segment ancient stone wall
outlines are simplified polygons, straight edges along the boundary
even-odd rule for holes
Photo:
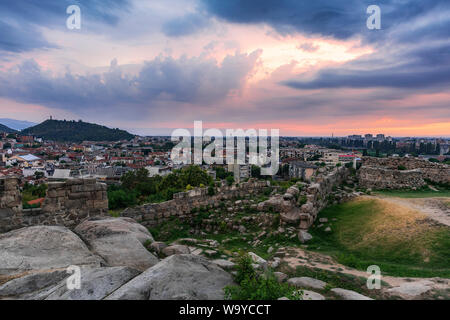
[[[258,193],[268,186],[268,182],[262,181],[249,180],[238,185],[228,186],[223,186],[216,189],[215,195],[209,197],[207,188],[199,188],[186,192],[174,194],[174,199],[166,202],[148,204],[132,208],[125,209],[121,214],[121,216],[132,218],[147,227],[152,227],[176,217],[183,221],[186,221],[193,218],[196,214],[192,212],[194,208],[207,207],[219,207],[221,201],[229,200],[242,197],[249,195]]]
[[[279,212],[282,224],[296,225],[302,229],[307,229],[312,225],[320,211],[330,204],[343,202],[348,200],[354,196],[353,192],[348,192],[341,189],[344,182],[353,183],[351,171],[344,167],[339,167],[329,171],[324,171],[315,177],[314,183],[310,184],[306,184],[298,181],[297,185],[289,187],[284,195],[274,195],[268,200],[258,204],[258,210],[263,212],[266,211],[272,211]]]
[[[107,215],[108,209],[107,188],[105,184],[96,182],[96,179],[75,179],[62,182],[49,183],[46,198],[41,208],[29,209],[21,210],[21,199],[18,180],[16,185],[8,178],[4,184],[7,187],[2,190],[0,185],[0,205],[7,206],[3,209],[0,209],[0,233],[24,227],[39,225],[59,225],[73,228],[86,218],[96,216]],[[16,186],[14,190],[13,185]]]
[[[46,197],[42,207],[42,211],[49,216],[49,223],[55,225],[63,225],[67,227],[73,227],[83,220],[88,217],[98,216],[107,214],[108,208],[107,188],[106,184],[96,182],[96,179],[74,179],[61,182],[49,183]]]
[[[350,176],[350,171],[344,167],[339,167],[334,171],[326,175],[319,176],[314,183],[309,186],[306,190],[306,194],[307,202],[300,207],[300,229],[308,229],[313,223],[316,220],[318,213],[331,203],[335,201],[339,202],[348,200],[349,195],[345,193],[337,193],[335,194],[341,198],[337,199],[330,196],[334,194],[334,189],[341,186]]]
[[[9,226],[18,224],[17,215],[21,213],[22,207],[22,201],[21,194],[19,188],[19,179],[15,177],[9,177],[0,179],[0,233],[10,231]]]
[[[444,164],[434,163],[424,160],[412,158],[380,158],[364,157],[362,166],[358,172],[359,183],[361,187],[376,189],[392,189],[419,188],[425,185],[427,180],[438,183],[450,183],[450,167]],[[404,170],[399,170],[400,167]]]
[[[402,170],[368,167],[362,166],[358,173],[360,187],[369,188],[376,190],[385,189],[410,189],[419,188],[427,184],[423,178],[423,174],[420,169],[410,170]]]

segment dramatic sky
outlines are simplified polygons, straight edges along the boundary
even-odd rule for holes
[[[450,136],[450,0],[440,0],[148,0],[0,0],[0,117],[41,122],[51,115],[58,119],[80,119],[126,129],[137,134],[170,134],[173,128],[192,128],[194,120],[202,120],[205,127],[226,128],[279,128],[282,135],[319,136],[378,133],[394,136]],[[81,30],[68,30],[66,7],[75,3],[81,7]],[[381,8],[381,30],[369,30],[366,25],[368,6],[374,4]]]

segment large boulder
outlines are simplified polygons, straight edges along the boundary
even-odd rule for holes
[[[0,287],[0,299],[32,299],[33,295],[40,291],[45,290],[47,288],[55,286],[63,280],[70,276],[65,270],[54,270],[52,271],[28,274],[24,276],[18,278],[14,278],[1,286]]]
[[[121,218],[97,219],[85,221],[75,228],[75,232],[81,236],[88,244],[91,250],[103,258],[109,266],[127,266],[138,270],[143,271],[156,264],[159,260],[146,249],[143,244],[147,242],[154,242],[153,237],[147,229],[130,218]]]
[[[69,290],[67,287],[67,281],[65,280],[60,283],[45,298],[45,300],[101,300],[138,275],[140,271],[126,267],[106,267],[104,268],[85,268],[81,269],[81,288]]]
[[[105,299],[110,300],[220,300],[224,299],[223,287],[233,284],[232,276],[213,263],[200,256],[189,254],[182,255],[173,255],[163,260],[126,284]]]
[[[16,230],[0,235],[0,275],[11,275],[23,273],[31,271],[36,272],[40,270],[48,270],[61,268],[65,268],[71,265],[99,267],[104,262],[101,258],[93,254],[79,237],[67,228],[55,226],[36,226]]]

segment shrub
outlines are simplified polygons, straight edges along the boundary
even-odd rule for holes
[[[211,196],[215,195],[215,191],[214,184],[210,184],[208,188],[208,195]]]
[[[108,191],[109,209],[115,210],[116,209],[124,208],[133,206],[137,204],[138,202],[137,197],[137,193],[135,192],[127,192],[123,190],[110,190],[112,191]]]
[[[285,283],[279,283],[273,273],[274,272],[269,271],[262,275],[257,274],[252,265],[252,258],[247,254],[240,256],[237,266],[237,273],[235,279],[239,286],[228,286],[224,288],[226,298],[233,300],[275,300],[281,297],[286,297],[292,300],[301,300],[303,293],[298,290]]]
[[[403,170],[401,171],[406,170],[408,169],[403,165],[399,165],[397,169],[399,170]]]

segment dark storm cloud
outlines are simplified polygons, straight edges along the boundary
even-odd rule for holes
[[[107,110],[113,114],[120,105],[127,104],[134,111],[142,111],[151,107],[153,102],[160,101],[187,103],[213,103],[222,99],[234,90],[240,90],[248,75],[254,68],[261,53],[259,50],[249,54],[236,54],[225,58],[219,67],[215,60],[210,59],[182,57],[178,59],[158,57],[144,64],[139,74],[135,76],[130,76],[123,73],[115,60],[112,62],[109,71],[103,74],[89,75],[75,75],[67,72],[64,76],[55,76],[44,70],[33,60],[29,60],[8,72],[0,73],[0,96],[22,102],[38,104],[56,108],[64,109],[74,112],[91,107]]]
[[[0,53],[17,52],[22,52],[40,48],[51,48],[56,46],[47,41],[39,30],[39,27],[61,28],[65,28],[65,22],[68,16],[66,12],[67,7],[71,5],[79,5],[82,11],[83,17],[87,20],[113,25],[118,22],[118,9],[125,10],[130,6],[129,0],[38,0],[2,0],[0,3]]]
[[[389,0],[348,0],[344,1],[328,0],[261,0],[257,1],[251,0],[201,0],[205,9],[212,14],[231,22],[250,24],[259,23],[269,24],[281,33],[289,33],[296,32],[326,36],[330,36],[339,39],[344,39],[361,34],[372,40],[386,36],[381,33],[373,33],[365,27],[368,16],[366,12],[368,6],[375,4],[380,6],[382,13],[382,30],[389,30],[402,23],[423,15],[434,10],[438,11],[449,6],[449,0],[407,0],[403,1]],[[439,30],[431,30],[436,37],[448,36],[449,29],[440,28]],[[406,40],[409,35],[405,35]]]
[[[290,0],[263,0],[259,1],[245,0],[203,0],[204,7],[211,13],[225,20],[240,23],[268,23],[281,33],[290,33],[294,32],[332,37],[338,39],[345,39],[355,36],[360,36],[366,44],[376,48],[376,53],[348,63],[337,69],[326,69],[320,71],[313,80],[300,77],[282,82],[283,85],[298,89],[312,89],[348,87],[355,88],[385,87],[413,89],[448,86],[450,81],[449,53],[450,25],[450,0],[407,0],[403,1],[387,0],[380,1],[366,0],[349,0],[345,1],[325,0],[308,1]],[[366,27],[367,7],[373,4],[380,5],[382,30],[370,30]],[[398,46],[400,52],[395,53],[396,57],[392,57],[388,48]],[[417,43],[421,43],[421,49],[416,48]]]
[[[380,53],[376,53],[368,57],[363,61],[350,62],[339,68],[321,70],[313,80],[297,80],[295,79],[282,82],[282,84],[292,88],[303,89],[342,88],[342,87],[355,88],[387,87],[411,89],[422,89],[435,88],[446,89],[450,84],[450,44],[411,49],[395,57],[389,57],[398,63],[394,66],[384,65],[376,62],[381,60]]]

